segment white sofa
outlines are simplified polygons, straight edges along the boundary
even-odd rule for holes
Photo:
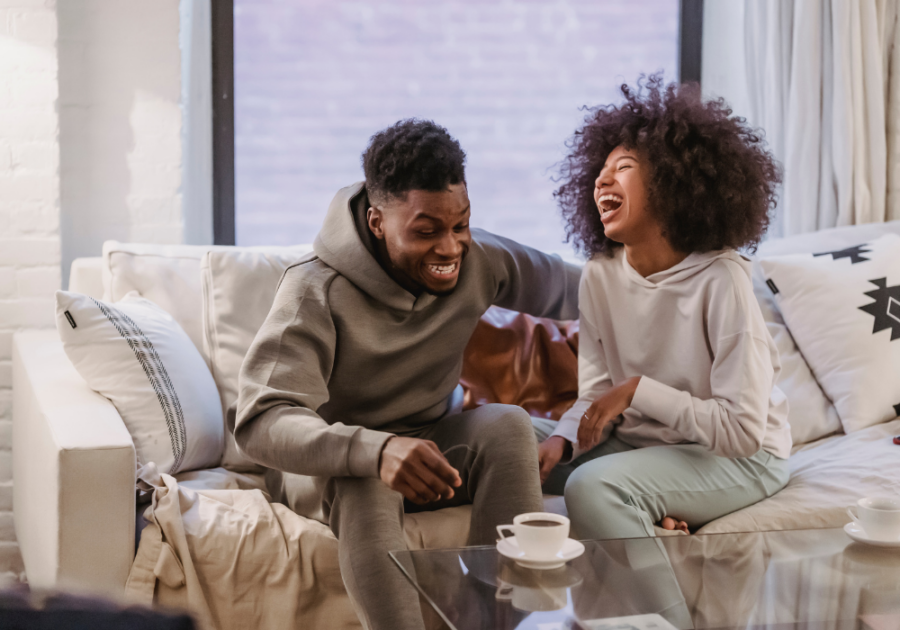
[[[57,588],[115,596],[122,593],[135,553],[135,453],[131,438],[112,403],[88,388],[66,357],[55,331],[19,333],[14,339],[13,362],[14,402],[13,448],[15,525],[29,583],[38,588]],[[900,447],[891,444],[891,435],[900,434],[900,418],[846,436],[841,433],[837,415],[816,384],[783,323],[761,277],[754,278],[758,299],[786,366],[781,384],[791,400],[795,451],[791,458],[792,477],[786,489],[772,498],[708,524],[700,531],[711,532],[839,527],[848,521],[844,510],[863,494],[900,493]],[[108,299],[117,300],[135,289],[173,314],[210,363],[210,320],[217,317],[208,285],[201,283],[201,265],[206,251],[239,251],[234,248],[105,244],[103,259],[80,259],[73,264],[69,289]],[[763,244],[758,256],[839,249],[869,240],[887,231],[900,234],[900,222],[831,230]],[[462,545],[468,532],[468,507],[410,516],[406,534],[412,547]],[[196,487],[264,487],[261,475],[249,469],[239,476],[219,468],[216,475],[179,475],[179,482]],[[328,618],[334,627],[359,627],[346,596],[339,586],[317,597],[310,606],[330,605]],[[334,544],[316,557],[318,576],[338,571]],[[565,509],[560,498],[550,498],[547,505],[556,510]],[[331,539],[331,532],[321,527],[316,536]],[[212,368],[217,380],[228,377]]]

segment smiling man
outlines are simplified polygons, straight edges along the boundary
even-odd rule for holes
[[[576,318],[579,269],[559,259],[469,226],[470,206],[464,172],[465,153],[445,129],[429,121],[405,120],[375,135],[362,158],[366,181],[338,191],[315,243],[315,255],[286,270],[272,307],[247,356],[241,373],[235,437],[243,452],[272,471],[267,477],[272,495],[300,513],[327,521],[338,539],[342,577],[365,628],[415,630],[423,626],[416,593],[390,559],[387,551],[404,548],[403,512],[472,503],[469,544],[493,544],[497,527],[520,513],[542,510],[536,443],[530,418],[520,407],[489,405],[463,412],[459,382],[464,350],[481,315],[492,305],[556,319]]]

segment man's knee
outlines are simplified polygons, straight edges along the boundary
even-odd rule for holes
[[[340,537],[339,531],[343,528],[342,521],[349,519],[354,522],[365,522],[367,527],[379,528],[383,526],[393,528],[395,523],[402,523],[403,515],[403,498],[401,494],[392,490],[378,479],[346,477],[330,479],[332,496],[328,518],[334,534]]]
[[[495,404],[491,406],[491,419],[482,431],[482,440],[492,448],[508,448],[513,449],[536,448],[535,433],[531,418],[522,408],[514,405]]]
[[[398,503],[402,505],[402,494],[392,490],[380,479],[359,477],[343,477],[332,479],[335,497],[345,504],[378,505],[382,504],[393,505]]]

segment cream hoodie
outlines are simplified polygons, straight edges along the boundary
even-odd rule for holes
[[[612,431],[623,441],[636,447],[689,443],[701,444],[717,455],[732,458],[749,457],[761,449],[781,458],[789,457],[792,443],[787,418],[788,404],[785,395],[774,385],[780,370],[780,360],[752,291],[749,262],[733,250],[692,254],[676,266],[644,278],[628,263],[623,247],[611,259],[599,254],[584,266],[579,291],[580,326],[579,345],[579,399],[561,419],[554,433],[573,442],[574,458],[584,452],[577,447],[577,432],[581,416],[600,395],[630,377],[642,376],[631,406],[604,431],[604,441]]]

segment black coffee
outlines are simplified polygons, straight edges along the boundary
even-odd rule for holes
[[[523,525],[537,527],[552,527],[561,525],[563,524],[556,521],[544,520],[530,520],[520,523]]]

